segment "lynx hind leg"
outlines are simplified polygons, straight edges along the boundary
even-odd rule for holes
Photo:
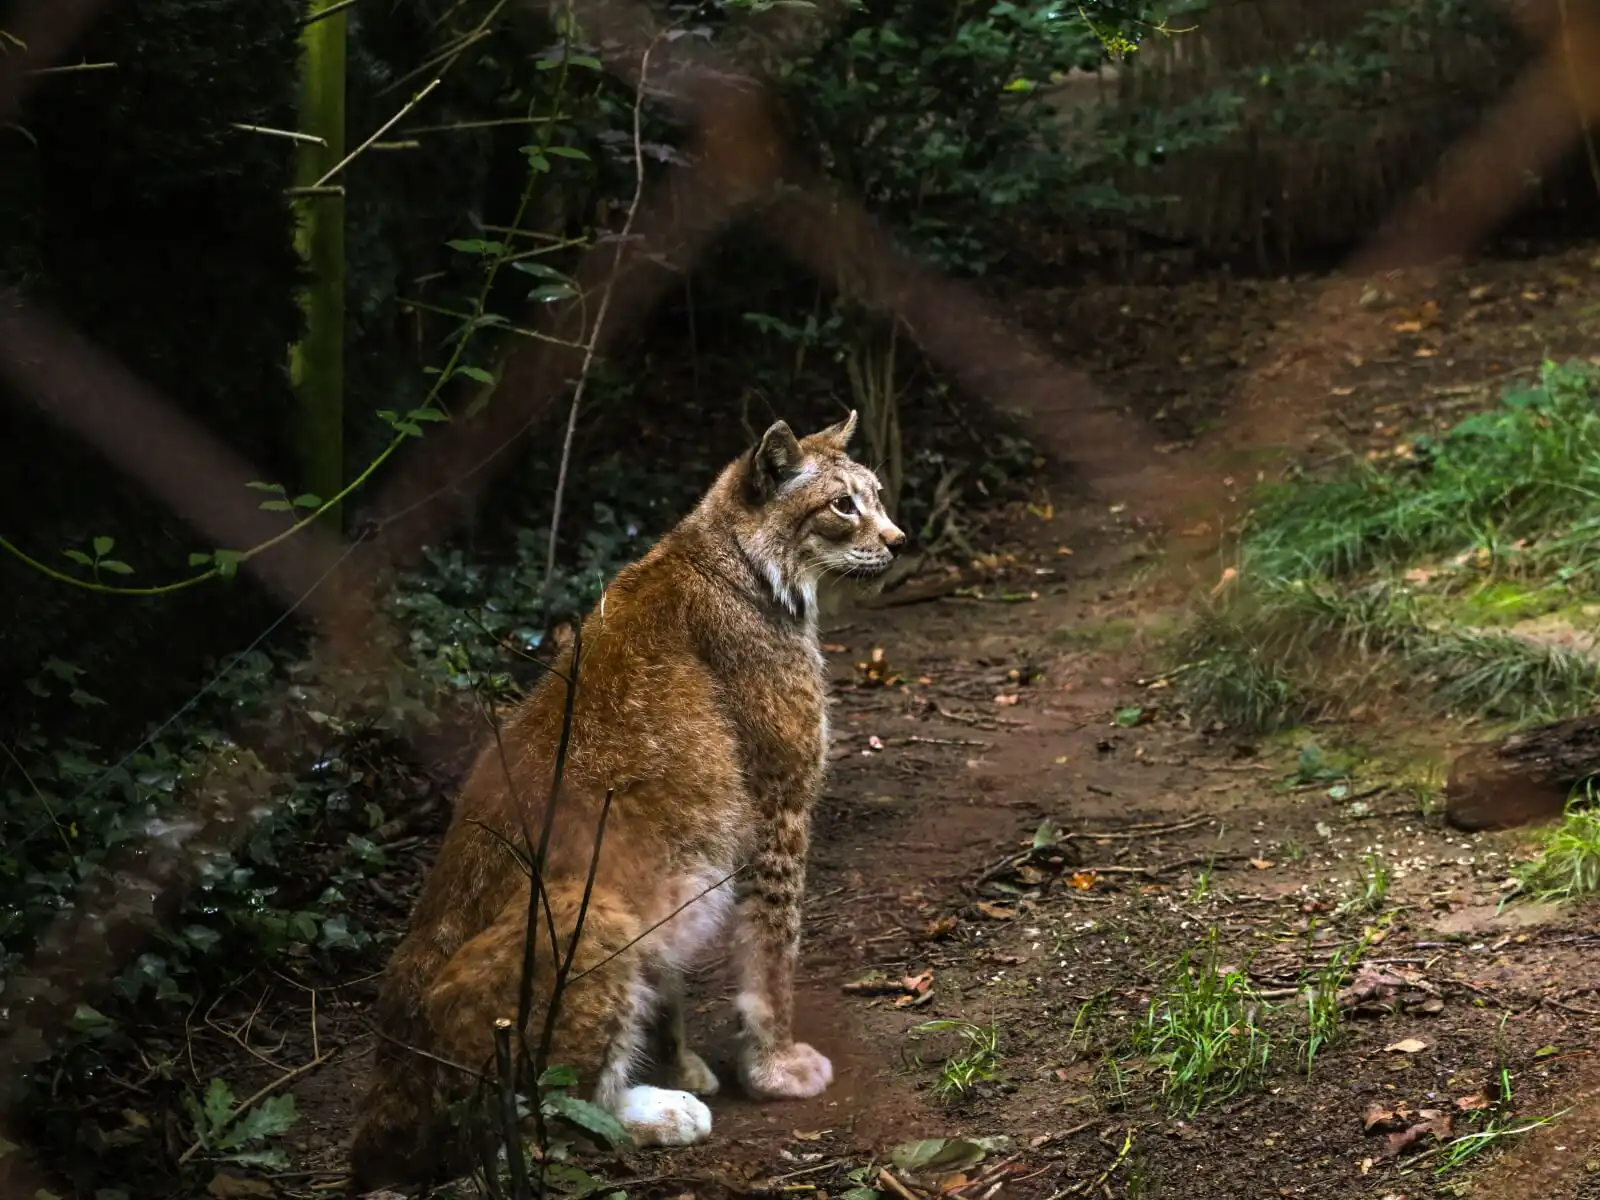
[[[551,1050],[551,1063],[573,1067],[583,1077],[595,1080],[594,1102],[617,1118],[640,1145],[687,1146],[707,1139],[712,1125],[708,1108],[687,1091],[631,1085],[631,1076],[642,1051],[655,998],[646,981],[638,954],[622,952],[637,938],[637,923],[622,905],[597,893],[591,900],[572,969],[573,980],[563,998]],[[461,948],[437,979],[429,997],[431,1021],[441,1056],[469,1066],[490,1063],[494,1020],[515,1016],[526,929],[526,899],[520,898],[507,905],[493,925]],[[567,890],[552,881],[549,899],[559,944],[564,950],[577,917],[579,888]],[[555,975],[547,953],[540,953],[536,995],[548,996]],[[528,1036],[537,1038],[543,1026],[544,1013],[536,1003]]]
[[[685,1016],[684,981],[681,972],[669,968],[664,971],[659,987],[658,1010],[654,1028],[654,1057],[664,1068],[667,1078],[676,1087],[699,1096],[713,1096],[720,1090],[720,1082],[710,1068],[688,1043]]]

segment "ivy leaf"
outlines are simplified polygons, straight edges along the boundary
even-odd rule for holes
[[[311,493],[304,493],[295,497],[292,502],[295,507],[310,509],[318,509],[322,507],[324,502],[319,496]]]
[[[259,481],[250,481],[246,486],[252,489],[283,495],[286,489],[283,484],[276,484]]]
[[[564,1066],[550,1066],[539,1076],[538,1085],[540,1089],[561,1088],[576,1086],[578,1080],[576,1074],[571,1068]]]
[[[558,270],[546,264],[531,260],[518,260],[509,264],[512,269],[541,278],[554,280],[565,281],[567,276]]]
[[[483,368],[472,366],[461,366],[456,369],[456,373],[480,383],[488,385],[493,384],[494,378],[492,374]]]
[[[225,578],[233,578],[236,574],[238,565],[243,557],[240,552],[220,549],[214,552],[213,558],[220,577]]]
[[[564,1092],[553,1092],[543,1097],[542,1105],[547,1114],[558,1116],[587,1131],[600,1136],[615,1148],[625,1148],[633,1145],[633,1139],[614,1116],[592,1103],[572,1096]]]
[[[63,552],[65,556],[73,561],[82,565],[89,566],[93,566],[93,560],[86,554],[80,550],[72,549],[68,549]]]
[[[590,161],[590,156],[585,152],[574,147],[562,146],[552,146],[545,149],[548,154],[559,157],[584,161]]]
[[[291,502],[285,499],[277,499],[262,502],[259,507],[265,511],[281,512],[282,511],[292,511],[294,506]]]
[[[121,561],[112,559],[102,559],[98,564],[101,569],[106,570],[118,575],[131,575],[134,571],[129,565]]]
[[[95,556],[98,558],[110,553],[114,546],[114,539],[102,536],[94,538],[93,545]]]
[[[188,565],[192,567],[197,567],[207,565],[212,562],[212,554],[203,552],[191,553],[188,557]]]
[[[278,1136],[288,1132],[297,1119],[295,1097],[290,1092],[265,1098],[251,1108],[236,1121],[228,1132],[228,1141],[231,1146],[240,1146]]]

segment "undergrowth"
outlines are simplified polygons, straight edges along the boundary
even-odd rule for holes
[[[1541,832],[1536,854],[1512,870],[1517,894],[1542,902],[1565,902],[1600,892],[1600,804],[1596,804],[1596,785],[1591,781],[1568,804],[1562,821]]]
[[[1600,704],[1600,663],[1581,650],[1517,632],[1515,619],[1564,609],[1581,614],[1600,589],[1600,373],[1588,365],[1545,366],[1536,385],[1511,387],[1495,410],[1468,417],[1433,442],[1421,439],[1385,466],[1365,464],[1335,479],[1296,479],[1262,488],[1241,535],[1238,574],[1219,599],[1203,609],[1180,638],[1181,684],[1192,710],[1243,730],[1273,730],[1349,708],[1364,697],[1395,691],[1412,694],[1447,712],[1526,724],[1580,714]]]

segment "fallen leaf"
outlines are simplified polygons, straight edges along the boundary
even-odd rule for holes
[[[1017,917],[1017,911],[1013,908],[987,901],[978,901],[976,907],[982,915],[994,920],[1008,920]]]
[[[983,1161],[987,1153],[984,1147],[976,1142],[960,1138],[937,1138],[905,1143],[892,1148],[889,1153],[891,1162],[901,1171],[909,1174],[929,1170],[953,1170],[972,1166]]]
[[[1010,694],[999,694],[994,697],[994,703],[1003,706],[1014,706],[1019,702],[1020,698],[1019,694],[1012,693]]]
[[[206,1188],[209,1195],[227,1200],[246,1197],[273,1196],[274,1190],[271,1185],[262,1180],[250,1179],[219,1172],[214,1176]]]
[[[1458,1098],[1455,1102],[1455,1106],[1459,1111],[1466,1112],[1487,1110],[1493,1104],[1486,1092],[1481,1090],[1476,1093]]]
[[[1253,858],[1249,860],[1251,866],[1259,870],[1264,870],[1269,869],[1275,865],[1273,861],[1259,858]]]
[[[1384,1047],[1386,1052],[1396,1052],[1409,1055],[1418,1053],[1428,1048],[1428,1043],[1416,1038],[1407,1038]]]
[[[798,1140],[812,1142],[820,1141],[827,1131],[810,1131],[792,1130],[793,1137]]]
[[[1399,1127],[1404,1119],[1400,1113],[1386,1108],[1379,1104],[1374,1104],[1369,1106],[1363,1115],[1363,1132],[1369,1134],[1380,1132],[1386,1132]]]
[[[821,648],[826,653],[840,654],[849,652],[850,647],[846,645],[833,643],[824,643]]]
[[[955,931],[958,925],[958,918],[952,914],[931,921],[925,928],[922,935],[925,940],[935,940],[947,936]]]
[[[1093,888],[1097,880],[1096,872],[1090,871],[1088,872],[1074,872],[1069,879],[1069,885],[1076,890],[1085,891]]]
[[[1399,333],[1419,333],[1423,327],[1420,321],[1412,320],[1396,322],[1392,327],[1393,331]]]
[[[1388,1134],[1386,1142],[1385,1153],[1391,1156],[1396,1156],[1414,1147],[1425,1139],[1432,1137],[1442,1142],[1451,1135],[1451,1118],[1447,1115],[1438,1115],[1429,1120],[1418,1123],[1402,1131]]]

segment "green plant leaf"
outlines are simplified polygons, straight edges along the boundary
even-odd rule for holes
[[[93,539],[93,547],[95,555],[98,558],[110,553],[114,546],[114,539],[109,537],[101,536]]]
[[[93,561],[89,555],[79,550],[73,549],[68,549],[63,551],[64,555],[74,562],[87,566],[93,566]]]
[[[292,1092],[265,1097],[238,1118],[227,1131],[227,1148],[242,1147],[284,1134],[293,1126],[297,1118],[296,1101]]]
[[[571,1068],[557,1065],[549,1067],[541,1074],[538,1080],[538,1085],[541,1089],[573,1087],[579,1082],[577,1076]]]
[[[987,1150],[976,1142],[960,1138],[936,1138],[904,1143],[890,1149],[890,1159],[897,1168],[906,1173],[937,1170],[949,1171],[977,1164],[985,1158]]]
[[[103,559],[97,564],[100,568],[118,575],[131,575],[134,571],[129,565],[119,560],[111,559]]]
[[[474,366],[460,366],[456,369],[456,373],[483,384],[490,385],[494,384],[494,376],[488,371],[482,368]]]
[[[542,1106],[547,1114],[562,1118],[583,1129],[599,1136],[615,1148],[626,1148],[633,1145],[633,1140],[626,1130],[614,1116],[590,1102],[574,1097],[567,1093],[558,1091],[549,1093],[542,1098]]]

